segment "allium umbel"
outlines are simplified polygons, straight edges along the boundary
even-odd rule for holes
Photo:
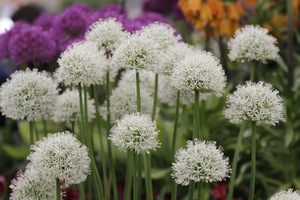
[[[285,121],[283,114],[284,107],[282,98],[278,95],[278,91],[273,89],[272,85],[261,82],[255,83],[251,83],[249,80],[245,85],[241,85],[237,86],[237,90],[232,94],[228,95],[228,97],[224,111],[225,117],[232,123],[239,123],[243,121],[243,120],[260,122],[268,124],[274,125],[280,121]]]
[[[217,148],[216,146],[216,142],[211,142],[201,141],[197,139],[193,141],[188,141],[187,145],[187,149],[180,148],[175,155],[175,163],[172,164],[173,173],[171,175],[175,180],[176,184],[188,185],[190,181],[200,182],[215,182],[223,180],[228,177],[231,172],[229,164],[229,159],[224,157],[221,147]]]
[[[158,131],[156,128],[156,123],[152,121],[150,116],[145,114],[135,113],[134,114],[124,115],[123,119],[119,120],[115,126],[111,129],[109,137],[113,144],[117,146],[121,151],[132,150],[136,153],[141,154],[146,154],[144,153],[150,154],[150,150],[154,150],[160,146],[157,136],[158,136]]]
[[[300,192],[296,190],[291,189],[287,189],[287,190],[282,191],[275,194],[269,199],[271,200],[300,200]]]
[[[256,60],[265,63],[269,60],[273,60],[278,57],[279,48],[276,46],[277,42],[276,38],[268,34],[268,30],[257,25],[256,26],[252,25],[246,25],[245,27],[237,30],[233,38],[230,39],[228,43],[229,52],[229,56],[230,60],[242,62]]]
[[[49,75],[45,72],[39,72],[36,70],[31,70],[33,71],[27,69],[26,71],[17,71],[11,75],[11,79],[10,79],[0,87],[0,105],[2,113],[7,117],[17,120],[21,120],[26,119],[29,121],[37,121],[42,118],[47,119],[52,116],[53,111],[58,91],[57,89],[57,85]]]
[[[90,173],[90,160],[87,147],[79,142],[72,134],[67,131],[62,133],[50,134],[39,141],[33,146],[31,148],[32,152],[30,154],[27,158],[32,163],[29,163],[29,167],[37,171],[43,176],[49,176],[55,179],[64,180],[67,187],[71,184],[78,184],[86,180],[87,177]]]
[[[178,90],[189,90],[196,91],[200,92],[200,97],[202,92],[203,93],[215,94],[220,97],[222,91],[225,86],[226,82],[226,77],[219,60],[211,54],[211,53],[199,50],[196,50],[186,55],[184,59],[178,62],[174,69],[172,76],[174,85]]]

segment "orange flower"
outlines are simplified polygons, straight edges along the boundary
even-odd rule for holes
[[[296,16],[299,16],[299,12],[300,0],[294,0],[293,3],[294,12]]]
[[[225,16],[225,12],[224,3],[222,1],[216,0],[207,0],[207,3],[210,7],[214,16],[217,18],[223,18]]]
[[[241,4],[238,2],[234,4],[229,4],[227,7],[227,15],[229,19],[235,20],[239,20],[240,18],[244,13],[244,11]]]
[[[212,20],[213,18],[213,14],[212,10],[208,4],[203,4],[201,9],[200,12],[200,19],[206,23]]]

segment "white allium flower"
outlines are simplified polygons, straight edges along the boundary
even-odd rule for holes
[[[114,52],[117,47],[129,36],[129,33],[123,31],[124,28],[122,24],[123,23],[117,22],[115,18],[109,18],[107,19],[101,19],[90,26],[90,30],[87,32],[85,36],[88,41],[91,41],[96,43],[99,49],[106,50],[113,52]]]
[[[80,84],[83,85],[89,86],[93,84],[100,84],[104,82],[106,77],[106,72],[110,64],[107,60],[103,52],[99,52],[97,47],[95,43],[87,41],[75,43],[68,47],[66,51],[63,52],[58,60],[59,68],[57,69],[55,74],[58,80],[68,86],[76,86]]]
[[[136,87],[135,82],[128,82],[125,84],[119,84],[112,92],[110,98],[110,112],[111,122],[114,123],[119,119],[121,119],[125,114],[129,114],[137,111],[137,102]],[[148,88],[141,87],[140,89],[141,105],[141,112],[144,113],[151,115],[152,111],[153,103],[153,92],[151,93]],[[107,111],[106,107],[107,105],[107,101],[105,101],[103,105],[100,108],[100,115],[105,119],[106,119]],[[159,109],[156,109],[157,113],[159,112]],[[141,86],[143,85],[142,83]]]
[[[56,104],[54,111],[53,120],[58,123],[61,122],[74,122],[81,121],[80,108],[79,93],[78,89],[72,90],[67,89],[66,91],[57,97]],[[95,117],[95,111],[94,100],[89,98],[89,96],[87,96],[88,116],[88,121],[91,122]]]
[[[116,68],[120,68],[140,70],[145,69],[147,70],[155,68],[159,63],[159,53],[158,48],[159,44],[153,40],[149,38],[141,37],[137,31],[135,34],[133,34],[118,47],[115,52],[112,58],[112,65]]]
[[[78,184],[86,180],[88,174],[90,174],[90,160],[87,147],[79,142],[72,134],[67,131],[61,133],[49,134],[30,148],[34,152],[31,152],[27,159],[30,160],[29,167],[39,172],[43,176],[49,176],[54,178],[54,179],[58,178],[62,182],[64,180],[67,187],[71,184]]]
[[[23,199],[30,200],[51,200],[56,199],[56,184],[55,179],[51,179],[50,177],[41,176],[37,171],[28,169],[23,173],[24,172],[19,172],[17,179],[12,180],[10,187],[12,190],[11,197],[10,195],[10,200],[25,200]]]
[[[201,141],[196,139],[196,140],[187,142],[187,149],[180,148],[175,155],[175,163],[172,163],[173,172],[171,175],[175,180],[176,184],[188,185],[191,180],[197,182],[203,181],[204,182],[215,182],[223,180],[228,177],[231,172],[231,169],[229,165],[229,159],[224,157],[221,147],[216,148],[216,142]]]
[[[228,118],[231,123],[239,123],[244,120],[251,121],[255,121],[274,125],[280,121],[285,121],[283,114],[284,107],[282,98],[278,95],[278,91],[273,89],[271,84],[266,84],[262,82],[254,83],[247,81],[245,85],[238,85],[236,91],[232,94],[228,95],[228,97],[224,111],[225,118]]]
[[[198,91],[201,93],[207,93],[214,94],[220,96],[222,91],[225,86],[226,82],[226,77],[219,60],[211,54],[211,53],[199,50],[194,51],[189,53],[183,60],[179,61],[177,65],[176,65],[172,74],[172,78],[174,83],[174,87],[175,87],[179,90],[187,90]]]
[[[26,69],[26,71],[17,71],[11,75],[11,79],[2,85],[0,89],[0,103],[1,111],[6,117],[11,118],[17,120],[21,120],[26,119],[29,121],[37,121],[42,118],[47,119],[52,115],[54,107],[57,94],[58,94],[57,85],[49,75],[48,73],[44,72],[38,72],[36,69],[32,70]]]
[[[156,122],[152,121],[150,116],[145,114],[137,113],[125,115],[122,119],[118,121],[116,125],[111,129],[109,137],[113,144],[117,146],[121,151],[132,150],[136,153],[141,154],[147,153],[150,154],[150,150],[156,150],[160,145],[157,137],[159,132],[156,127]]]
[[[229,40],[228,44],[229,52],[229,56],[230,60],[242,62],[256,60],[265,63],[269,60],[273,60],[278,57],[279,48],[276,46],[277,42],[276,38],[268,34],[268,29],[260,27],[259,25],[246,25],[244,28],[238,29],[233,37]]]
[[[300,192],[296,190],[291,189],[287,189],[287,190],[282,191],[275,194],[269,199],[271,200],[300,200]]]

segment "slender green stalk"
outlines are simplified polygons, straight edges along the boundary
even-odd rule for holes
[[[71,123],[71,131],[74,135],[75,133],[75,122],[73,120]]]
[[[152,186],[151,173],[151,155],[149,154],[144,154],[143,156],[144,160],[145,176],[146,186],[146,190],[147,200],[153,200]]]
[[[180,127],[178,141],[177,139],[178,143],[176,146],[176,150],[177,149],[181,146],[182,136],[183,138],[184,124],[185,118],[184,118],[186,111],[186,105],[183,105],[182,110],[181,116],[180,119],[181,117],[180,123],[181,121]]]
[[[111,142],[108,138],[108,136],[110,132],[110,125],[111,127],[110,120],[110,78],[109,80],[110,75],[109,71],[107,71],[106,78],[106,83],[107,101],[107,127],[106,132],[107,130],[107,138],[106,136],[107,141],[108,153],[109,157],[110,173],[112,181],[113,191],[113,196],[114,200],[116,200],[118,199],[118,195],[116,179],[115,168],[115,162],[113,158],[111,143]]]
[[[138,177],[137,182],[137,199],[139,199],[141,195],[142,189],[142,158],[141,156],[143,155],[137,154],[136,153],[137,164],[137,168],[134,170],[137,171],[137,179]]]
[[[42,119],[43,127],[45,136],[46,135],[48,134],[47,126],[47,123],[45,119]]]
[[[237,165],[239,158],[240,146],[241,148],[242,141],[244,134],[247,122],[248,121],[244,121],[241,126],[237,140],[237,141],[234,154],[232,166],[232,171],[230,179],[229,188],[227,198],[227,200],[232,200],[233,198],[234,189],[236,174],[237,169]]]
[[[188,200],[193,200],[195,186],[195,182],[191,180],[189,184],[189,189]]]
[[[176,109],[175,120],[173,132],[172,150],[172,157],[174,158],[175,153],[176,141],[177,132],[178,122],[179,114],[180,98],[180,92],[178,89],[177,94]]]
[[[204,186],[203,188],[204,183],[203,182],[199,182],[198,185],[198,200],[204,200]]]
[[[91,176],[88,176],[87,181],[88,185],[87,190],[88,188],[88,200],[92,200],[92,183]]]
[[[36,142],[37,140],[38,142],[39,138],[37,127],[35,122],[33,122],[34,130]]]
[[[256,137],[255,139],[256,132],[256,122],[252,122],[252,135],[251,152],[251,172],[250,185],[249,196],[249,200],[253,200],[254,199],[255,181],[256,162]]]
[[[60,185],[60,181],[57,177],[56,180],[56,200],[61,200],[61,194]]]
[[[30,139],[30,145],[33,145],[34,143],[34,129],[33,122],[31,121],[29,121],[29,125]]]
[[[197,91],[195,91],[195,96],[194,111],[194,115],[193,130],[193,136],[194,140],[196,138],[200,139],[199,126],[198,127],[199,119],[199,92]]]
[[[137,168],[138,170],[137,154],[136,155],[133,151],[133,161],[134,159],[133,164],[134,162],[133,169],[133,200],[138,200],[138,178],[139,180],[138,176],[138,172]]]
[[[251,71],[250,78],[251,82],[254,82],[255,76],[255,61],[253,61],[251,67]]]
[[[157,101],[158,87],[158,73],[156,73],[155,78],[155,86],[154,97],[153,104],[152,117],[152,121],[156,120],[155,119],[156,109],[157,105]]]
[[[171,191],[171,200],[176,200],[177,198],[176,199],[177,195],[177,186],[176,182],[172,179],[171,188],[172,186]]]
[[[130,200],[131,198],[131,187],[133,172],[133,152],[131,150],[127,150],[127,166],[126,173],[124,195],[124,200]]]
[[[140,84],[139,73],[140,72],[136,71],[136,83],[137,97],[137,112],[141,112],[141,107],[140,92]]]
[[[85,199],[84,185],[84,182],[83,182],[79,184],[78,187],[79,191],[80,199]]]

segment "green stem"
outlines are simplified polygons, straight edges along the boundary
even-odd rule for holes
[[[71,131],[74,135],[75,133],[75,122],[73,120],[71,123]]]
[[[109,198],[110,191],[108,185],[107,177],[106,170],[107,172],[106,165],[106,161],[105,157],[103,141],[101,133],[101,127],[99,115],[98,106],[98,93],[96,84],[93,88],[94,98],[95,103],[96,119],[96,123],[98,130],[99,134],[100,148],[100,155],[102,159],[101,160],[102,170],[104,186],[105,194],[104,196],[106,200],[110,199]]]
[[[30,137],[30,145],[33,145],[34,143],[34,129],[33,122],[31,121],[29,121],[29,125]]]
[[[237,169],[237,165],[239,158],[240,146],[241,148],[242,141],[244,134],[247,122],[245,121],[244,121],[241,126],[237,140],[237,141],[234,154],[232,166],[232,171],[230,179],[229,188],[227,198],[227,200],[232,200],[233,198],[234,189],[236,174]]]
[[[178,89],[177,94],[176,109],[175,120],[173,132],[172,150],[172,157],[173,159],[175,154],[176,148],[175,150],[176,144],[176,138],[177,134],[178,120],[179,113],[180,99],[180,92]]]
[[[56,200],[61,200],[61,194],[60,185],[60,181],[57,177],[56,180]]]
[[[206,124],[205,122],[206,116],[205,117],[206,112],[205,114],[206,108],[206,101],[202,100],[201,103],[200,108],[198,115],[199,116],[201,117],[198,117],[198,132],[201,129],[199,136],[199,140],[200,138],[200,134],[202,138],[202,139],[209,140],[209,136],[208,133],[205,128]]]
[[[106,83],[107,101],[107,130],[106,128],[107,134],[107,138],[106,136],[107,141],[108,153],[109,157],[110,173],[112,181],[113,191],[113,196],[114,200],[116,200],[118,199],[118,195],[116,179],[115,168],[115,162],[113,158],[111,143],[111,142],[108,138],[110,131],[110,125],[111,127],[110,120],[110,78],[109,80],[110,75],[109,71],[107,71],[106,78]]]
[[[39,138],[37,127],[35,122],[33,122],[34,130],[36,142],[37,140],[38,142]]]
[[[204,186],[203,188],[204,183],[203,182],[199,182],[198,185],[198,199],[200,200],[204,200]]]
[[[48,134],[47,126],[47,123],[45,119],[42,119],[43,127],[45,136],[46,135]]]
[[[133,168],[134,167],[133,164],[133,152],[131,150],[127,150],[127,166],[126,173],[124,195],[124,200],[130,200],[131,198],[131,189]]]
[[[156,112],[157,102],[158,85],[158,73],[156,73],[155,78],[155,84],[154,99],[153,104],[152,117],[152,121],[156,120],[155,119]]]
[[[176,199],[177,195],[177,185],[173,179],[170,181],[172,181],[171,185],[172,183],[171,194],[171,200],[176,200],[177,198]]]
[[[194,191],[195,187],[195,182],[191,180],[189,185],[189,189],[188,200],[193,200]]]
[[[181,122],[180,127],[178,141],[177,139],[178,143],[176,149],[177,149],[181,146],[182,136],[183,138],[184,124],[185,118],[184,118],[186,111],[186,105],[183,105],[182,110],[181,116],[181,120],[180,120]]]
[[[250,78],[251,82],[254,82],[255,80],[255,61],[253,61],[251,67],[251,71]]]
[[[252,122],[252,136],[251,153],[251,174],[250,185],[249,196],[249,200],[253,200],[254,198],[255,180],[256,162],[256,140],[255,136],[256,132],[256,122]]]
[[[83,181],[82,184],[81,182],[78,186],[79,191],[80,199],[85,199],[84,185]]]
[[[144,161],[145,173],[146,189],[147,200],[153,200],[152,186],[151,173],[151,155],[149,154],[145,154],[143,155]]]
[[[140,84],[139,73],[140,72],[136,71],[136,83],[137,97],[137,112],[141,112],[141,107],[140,92]]]
[[[199,92],[197,91],[195,91],[195,97],[194,110],[194,114],[193,129],[193,139],[197,138],[200,139],[199,126],[198,127],[199,119]]]
[[[137,154],[136,155],[133,151],[133,158],[134,162],[133,160],[134,165],[132,166],[134,166],[133,169],[133,200],[138,200],[138,172],[137,168],[138,170]]]
[[[142,163],[141,159],[142,159],[140,154],[136,154],[137,164],[137,169],[136,167],[137,172],[137,176],[138,174],[137,179],[138,177],[137,182],[137,199],[139,199],[141,194],[142,188]]]

